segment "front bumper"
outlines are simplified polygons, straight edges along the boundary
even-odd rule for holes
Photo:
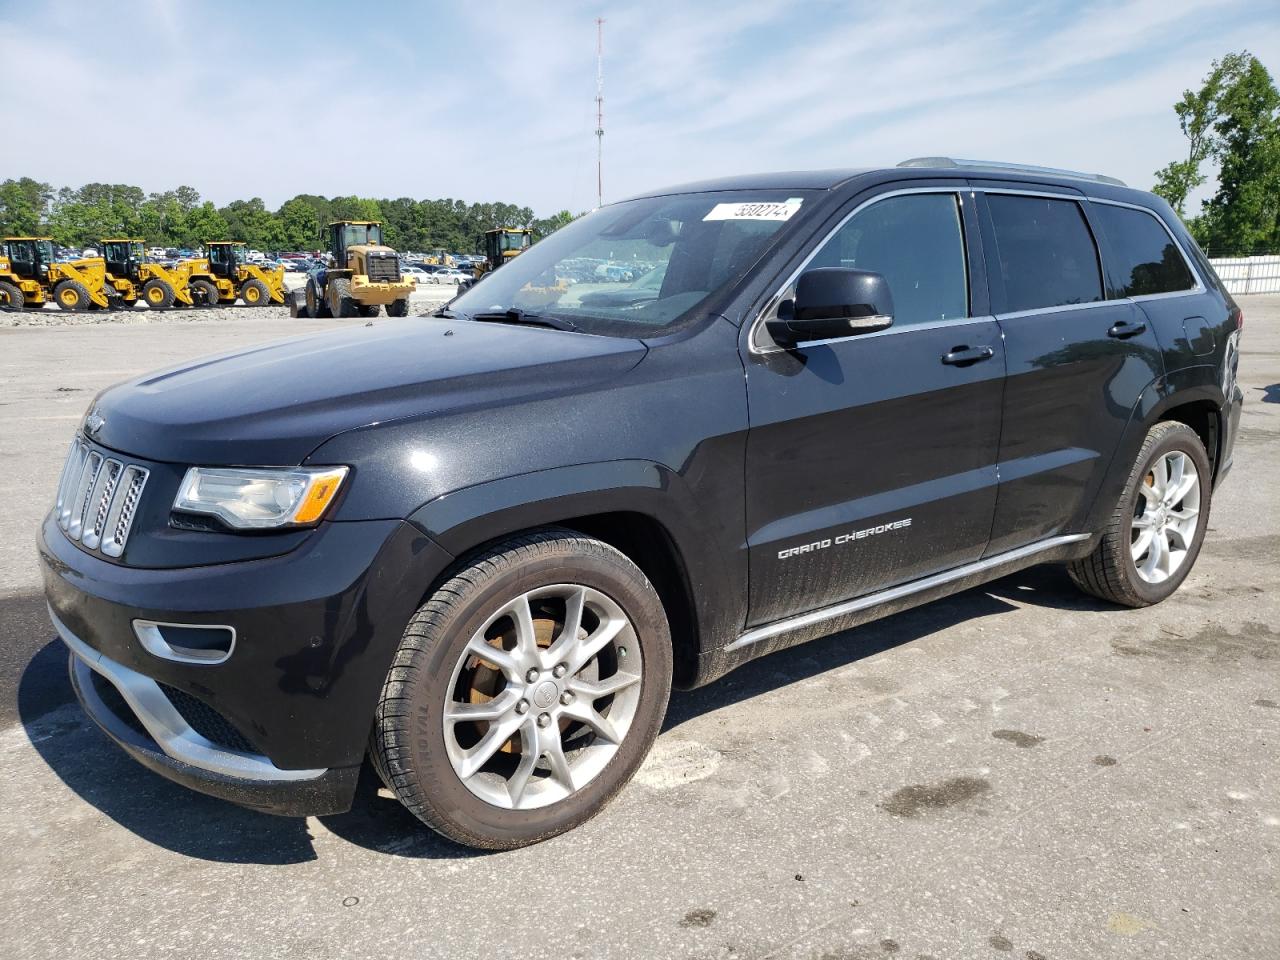
[[[406,298],[417,288],[413,280],[392,281],[371,281],[361,276],[354,276],[351,283],[351,296],[362,303],[384,305]]]
[[[147,767],[186,786],[260,810],[289,815],[334,813],[348,808],[364,756],[374,708],[402,631],[430,583],[452,558],[411,525],[396,520],[322,524],[296,551],[274,558],[178,569],[138,569],[103,561],[74,546],[49,519],[41,529],[40,553],[51,620],[69,650],[73,685],[86,712],[115,742]],[[231,655],[222,663],[191,662],[158,655],[141,641],[134,621],[233,627],[236,639]]]

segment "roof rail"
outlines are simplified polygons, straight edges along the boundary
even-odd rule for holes
[[[897,167],[934,168],[980,168],[1003,171],[1040,174],[1105,183],[1123,187],[1128,186],[1123,181],[1106,175],[1087,173],[1056,168],[994,161],[986,161],[945,157],[918,157],[899,162]]]

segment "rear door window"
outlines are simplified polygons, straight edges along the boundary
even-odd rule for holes
[[[1007,312],[1014,312],[1088,303],[1103,299],[1102,281],[1097,250],[1082,210],[1076,201],[1016,195],[989,194],[988,202],[998,247],[999,270],[1004,280]]]
[[[1120,298],[1184,291],[1195,288],[1195,280],[1181,253],[1169,232],[1153,214],[1129,208],[1095,202],[1092,209],[1107,241],[1109,260],[1108,265]]]

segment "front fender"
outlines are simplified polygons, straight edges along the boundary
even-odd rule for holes
[[[734,634],[745,612],[734,608],[737,600],[745,596],[745,582],[732,583],[740,566],[727,546],[721,543],[712,524],[706,523],[691,490],[680,475],[661,464],[644,460],[617,460],[560,467],[489,481],[442,495],[419,508],[409,519],[435,542],[455,556],[461,556],[483,544],[523,530],[605,514],[639,514],[660,525],[677,553],[686,587],[695,604],[700,649]]]

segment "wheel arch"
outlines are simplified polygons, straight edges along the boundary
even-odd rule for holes
[[[1226,401],[1213,366],[1201,365],[1174,371],[1148,385],[1133,408],[1128,425],[1111,459],[1105,479],[1096,494],[1083,529],[1089,532],[1096,532],[1124,487],[1131,465],[1147,434],[1157,422],[1174,419],[1192,428],[1206,445],[1215,482],[1218,475],[1224,437]]]
[[[502,541],[536,529],[557,525],[600,540],[619,550],[640,568],[656,589],[669,619],[677,686],[689,686],[696,682],[699,658],[730,625],[734,616],[725,600],[734,596],[724,584],[728,565],[694,511],[678,475],[647,461],[615,461],[581,465],[488,482],[437,498],[416,511],[410,520],[458,560],[425,590],[426,597],[471,556]]]

